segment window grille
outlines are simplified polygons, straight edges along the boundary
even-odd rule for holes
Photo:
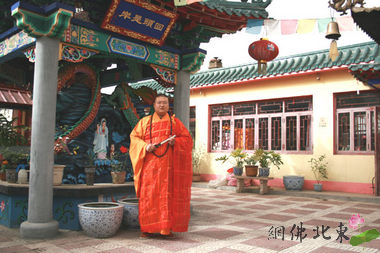
[[[272,120],[271,124],[271,149],[274,150],[281,150],[281,139],[282,135],[281,134],[282,130],[281,123],[281,117],[274,117],[270,119]]]
[[[372,153],[375,149],[375,115],[374,111],[376,106],[380,106],[380,96],[379,92],[373,91],[364,91],[359,94],[355,92],[350,93],[338,94],[335,95],[336,109],[336,124],[337,126],[335,131],[336,145],[336,151],[339,153],[355,152],[356,153]]]
[[[267,150],[271,150],[291,152],[310,152],[312,145],[312,126],[311,122],[312,118],[312,96],[307,97],[281,99],[264,101],[257,101],[233,104],[215,105],[210,106],[211,118],[211,134],[210,149],[213,151],[230,151],[237,148],[241,148],[245,150],[254,150],[260,148]]]
[[[244,149],[244,144],[243,139],[244,141],[243,129],[243,119],[238,119],[234,121],[234,146],[235,150],[237,148]]]
[[[297,118],[296,116],[292,116],[290,117],[286,117],[286,150],[296,150],[297,148]]]
[[[190,111],[189,126],[189,131],[193,138],[194,142],[195,145],[196,131],[196,108],[194,107],[190,107]]]
[[[244,103],[240,104],[234,105],[234,116],[241,115],[248,115],[255,114],[256,112],[256,104],[254,103]]]
[[[250,118],[245,120],[245,142],[246,146],[245,149],[248,150],[254,150],[255,136],[255,119]]]

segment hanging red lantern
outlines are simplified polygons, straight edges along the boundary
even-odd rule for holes
[[[249,55],[254,59],[258,61],[258,73],[261,74],[265,74],[266,72],[266,62],[271,61],[276,58],[279,53],[279,51],[278,46],[274,43],[265,38],[262,38],[258,41],[256,41],[250,44],[248,50]]]

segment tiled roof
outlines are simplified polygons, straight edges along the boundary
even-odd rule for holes
[[[349,69],[352,71],[370,71],[368,70],[375,71],[379,71],[380,69],[380,62],[373,62],[375,63],[363,64],[359,64],[350,66]]]
[[[230,67],[220,68],[202,71],[192,75],[191,74],[190,83],[191,88],[202,87],[217,86],[218,84],[235,82],[247,80],[259,79],[272,76],[280,76],[290,74],[300,73],[322,69],[330,69],[336,67],[350,66],[352,69],[353,65],[371,63],[380,55],[379,45],[374,42],[367,42],[363,43],[340,47],[339,50],[339,55],[333,63],[329,58],[329,50],[323,50],[279,58],[267,64],[267,73],[264,75],[258,74],[257,69],[257,63],[247,64]],[[147,80],[131,85],[134,87],[147,86],[156,90],[161,90],[166,89],[158,85],[160,84],[153,80]]]
[[[272,1],[261,2],[263,1],[249,2],[251,3],[225,1],[223,0],[207,0],[209,1],[198,2],[199,4],[204,5],[211,9],[213,9],[219,12],[223,12],[229,15],[236,15],[240,17],[243,16],[250,18],[254,17],[255,18],[267,18],[268,14],[265,9]]]
[[[15,105],[32,106],[32,102],[31,93],[28,91],[21,90],[4,87],[0,87],[0,104]]]

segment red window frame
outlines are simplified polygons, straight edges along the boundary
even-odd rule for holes
[[[372,133],[374,130],[374,117],[375,107],[363,107],[359,108],[354,108],[336,109],[336,117],[335,140],[336,140],[335,151],[336,154],[374,154],[374,136]],[[342,133],[339,131],[343,129],[340,119],[342,114],[348,115],[349,125],[348,129],[349,133],[349,141],[347,144],[347,138],[341,138]],[[356,117],[354,116],[364,115],[364,123],[362,118]],[[363,141],[365,146],[363,151]],[[344,143],[340,142],[345,139]]]
[[[270,100],[253,101],[247,102],[225,104],[209,105],[209,126],[210,130],[209,141],[209,152],[229,152],[236,148],[241,148],[248,151],[252,151],[261,147],[267,150],[274,150],[283,153],[297,153],[308,154],[312,152],[312,96],[299,97]],[[287,124],[286,117],[294,117],[295,128],[292,128],[292,136],[295,136],[295,150],[287,150],[286,146],[287,136]],[[254,101],[256,104],[255,114],[238,115],[234,115],[234,105],[239,105],[243,103],[253,103]],[[289,104],[289,100],[305,102],[304,99],[311,105],[305,110],[296,109],[291,112],[286,112],[286,103]],[[264,113],[259,110],[259,103],[261,107],[266,101],[270,101],[268,105],[281,103],[281,112]],[[217,116],[212,117],[213,106],[221,108],[231,106],[231,115]],[[227,127],[224,123],[224,130],[222,123],[228,122],[230,123]],[[238,132],[243,136],[237,136]],[[272,145],[277,146],[272,149]],[[251,130],[254,132],[249,132]]]
[[[375,129],[375,124],[374,119],[376,106],[380,106],[380,96],[378,92],[379,91],[370,90],[366,91],[354,92],[334,93],[334,121],[335,125],[334,130],[334,154],[351,155],[373,155],[375,147],[374,133]],[[339,115],[346,115],[344,119],[349,122],[343,125],[341,119],[343,118]],[[354,116],[364,115],[359,123],[359,118]],[[363,150],[363,141],[365,141],[365,150]],[[355,135],[355,131],[362,134]],[[365,120],[365,124],[363,126],[363,119]],[[345,134],[341,132],[345,130]],[[342,108],[338,108],[339,105]]]

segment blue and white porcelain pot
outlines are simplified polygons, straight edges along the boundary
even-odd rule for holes
[[[78,204],[79,212],[79,218],[80,224],[84,232],[89,236],[99,238],[104,238],[113,236],[117,231],[121,224],[123,216],[123,205],[119,203],[109,202],[89,202],[89,203]]]
[[[237,176],[241,176],[243,172],[243,167],[233,167],[233,174]]]
[[[123,218],[123,225],[129,228],[138,228],[140,227],[139,222],[139,208],[138,199],[136,198],[126,198],[118,201],[118,203],[122,204],[124,205]]]
[[[270,169],[266,167],[262,167],[264,168],[259,168],[259,177],[268,177],[270,173]]]
[[[302,190],[304,183],[304,177],[302,176],[289,175],[287,176],[283,176],[283,183],[285,187],[286,190]]]

